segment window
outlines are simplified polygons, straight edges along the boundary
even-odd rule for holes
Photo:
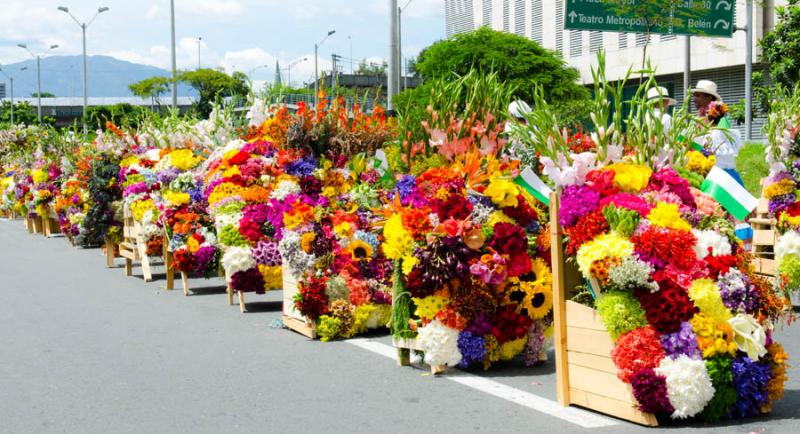
[[[563,44],[564,22],[564,7],[563,0],[556,0],[556,31],[555,29],[556,37],[556,51],[563,54]]]
[[[582,55],[582,31],[574,30],[570,30],[570,38],[569,42],[570,46],[570,57],[577,57]]]
[[[493,0],[483,0],[483,15],[482,19],[483,19],[482,23],[483,25],[491,27],[492,23],[492,6]]]
[[[532,0],[531,5],[531,17],[530,21],[531,25],[531,38],[542,46],[544,42],[543,39],[543,29],[542,0]]]
[[[619,33],[619,39],[618,43],[619,45],[619,49],[627,49],[628,45],[628,34],[623,32],[624,33]]]
[[[503,0],[503,18],[502,16],[503,22],[503,31],[508,32],[510,31],[510,8],[509,1],[511,0]]]
[[[636,46],[639,47],[643,47],[648,43],[650,39],[648,34],[641,33],[637,33],[636,36]]]
[[[514,19],[515,25],[515,33],[520,36],[526,36],[526,27],[525,16],[526,0],[515,0],[515,15]]]
[[[590,40],[590,52],[595,53],[599,51],[603,48],[603,37],[602,32],[598,31],[591,31],[589,36]]]

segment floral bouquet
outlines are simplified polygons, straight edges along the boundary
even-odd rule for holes
[[[139,236],[146,246],[146,255],[151,256],[161,256],[163,249],[163,229],[159,222],[159,211],[156,204],[161,201],[161,184],[155,167],[168,151],[159,149],[151,149],[143,153],[126,157],[120,163],[119,181],[123,191],[123,205],[130,210],[133,219],[141,225]]]
[[[16,171],[10,165],[6,168],[3,168],[3,172],[0,176],[0,210],[9,213],[14,211],[15,199],[14,192],[16,185],[15,175]]]
[[[88,190],[85,183],[76,175],[72,175],[64,181],[59,192],[57,193],[54,207],[59,223],[62,232],[68,236],[73,238],[79,235],[87,212],[90,206],[89,201]]]
[[[380,251],[380,239],[375,227],[381,219],[372,211],[381,205],[380,197],[385,191],[379,183],[380,174],[361,153],[349,161],[342,155],[331,154],[320,159],[318,164],[309,164],[308,170],[298,171],[299,165],[295,164],[286,167],[286,172],[279,185],[292,191],[283,199],[291,205],[284,215],[284,229],[279,247],[287,272],[299,281],[299,290],[294,299],[295,308],[299,313],[317,324],[317,333],[323,341],[339,338],[348,338],[372,328],[387,327],[391,314],[391,263]]]
[[[60,166],[41,157],[35,162],[31,176],[33,181],[32,192],[28,205],[28,209],[35,210],[36,214],[45,219],[49,219],[51,214],[50,205],[54,202],[55,194],[59,189],[59,179],[62,173]]]

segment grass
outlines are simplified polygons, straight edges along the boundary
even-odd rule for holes
[[[765,145],[755,142],[751,142],[746,144],[740,151],[737,157],[736,163],[737,169],[743,180],[748,191],[756,197],[761,197],[761,189],[760,180],[768,175],[769,171],[769,167],[765,158]]]

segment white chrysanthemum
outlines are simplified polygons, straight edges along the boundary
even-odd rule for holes
[[[729,240],[724,236],[713,230],[692,230],[692,232],[698,240],[694,247],[694,250],[698,258],[702,259],[709,255],[709,247],[711,250],[711,255],[713,256],[726,255],[731,254],[731,246]]]
[[[215,219],[215,223],[218,228],[223,228],[230,225],[238,228],[243,215],[239,212],[232,214],[217,214]]]
[[[161,236],[163,234],[162,227],[158,225],[154,224],[143,224],[141,231],[141,235],[144,240],[150,240],[157,237]]]
[[[301,236],[298,232],[286,230],[279,244],[278,249],[282,257],[283,263],[285,266],[284,271],[288,271],[290,275],[296,279],[300,279],[305,271],[312,269],[316,261],[316,256],[305,253],[301,248]]]
[[[248,270],[257,266],[256,262],[253,258],[250,247],[230,247],[225,250],[221,260],[221,263],[226,273],[227,278],[230,279],[236,272]]]
[[[728,320],[734,332],[734,340],[739,350],[746,353],[751,360],[756,361],[767,353],[765,346],[766,342],[766,334],[762,326],[750,315],[740,313]]]
[[[779,237],[775,245],[776,262],[780,264],[784,256],[792,254],[800,255],[800,233],[794,230],[790,230]]]
[[[681,419],[695,416],[701,412],[714,395],[715,391],[703,361],[692,359],[683,354],[676,358],[664,357],[655,371],[659,375],[665,377],[669,400],[675,410],[670,417],[674,419]]]
[[[282,200],[286,197],[291,194],[299,194],[301,191],[300,186],[295,182],[288,180],[281,180],[275,188],[271,193],[270,197],[278,200]]]
[[[462,356],[458,348],[458,330],[445,326],[438,320],[434,320],[418,330],[417,340],[421,348],[425,354],[425,362],[432,366],[437,365],[441,365],[456,366],[461,360]]]

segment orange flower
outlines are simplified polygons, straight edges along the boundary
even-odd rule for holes
[[[430,208],[426,207],[421,208],[405,208],[401,214],[403,226],[412,233],[412,236],[417,237],[430,231],[432,227],[430,220],[428,216],[431,212]]]
[[[270,197],[270,190],[258,185],[254,185],[244,190],[241,194],[242,199],[248,202],[252,202],[265,203],[269,201]]]

